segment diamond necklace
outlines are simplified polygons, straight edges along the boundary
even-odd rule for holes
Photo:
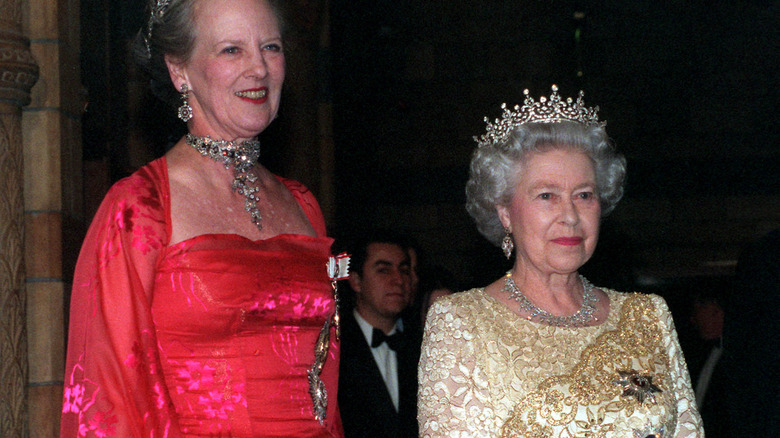
[[[539,322],[554,326],[563,327],[584,327],[592,319],[598,320],[593,315],[597,298],[593,291],[594,286],[582,275],[579,276],[583,286],[584,292],[582,306],[576,313],[568,316],[555,316],[533,304],[519,289],[513,280],[511,271],[506,273],[504,290],[510,293],[509,297],[515,300],[520,304],[520,309],[529,313],[528,320],[537,318]]]
[[[185,138],[185,142],[196,149],[201,155],[209,157],[214,161],[222,163],[226,169],[233,167],[234,173],[234,179],[232,185],[232,189],[245,197],[245,210],[250,214],[252,222],[256,225],[258,229],[262,230],[262,217],[257,206],[257,199],[255,194],[259,189],[255,186],[249,186],[257,181],[257,177],[252,170],[259,158],[260,152],[260,142],[256,140],[248,140],[237,144],[233,141],[215,140],[207,136],[194,136],[188,133]]]

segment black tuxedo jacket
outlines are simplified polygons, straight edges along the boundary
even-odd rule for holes
[[[699,408],[707,438],[723,438],[732,436],[726,430],[728,423],[728,410],[726,395],[730,390],[724,370],[723,363],[723,355],[721,355],[713,370],[707,389],[704,395],[703,404]],[[715,344],[711,342],[699,341],[697,345],[690,345],[687,351],[683,349],[687,363],[694,392],[701,376],[701,372]]]
[[[404,331],[405,345],[397,351],[399,394],[399,411],[396,412],[379,369],[366,340],[351,310],[344,311],[341,320],[341,342],[338,401],[346,438],[357,438],[368,437],[385,438],[418,437],[416,400],[417,386],[417,364],[419,359],[420,347],[417,337],[412,333]]]

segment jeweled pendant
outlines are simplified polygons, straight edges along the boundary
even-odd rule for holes
[[[184,104],[186,105],[181,105],[178,109],[178,118],[182,120],[182,121],[186,123],[187,122],[192,118],[192,108],[188,105]]]
[[[255,194],[259,189],[248,184],[257,181],[257,177],[251,170],[258,160],[260,151],[260,142],[255,140],[248,140],[236,145],[233,141],[215,140],[207,136],[200,137],[187,134],[185,138],[185,142],[196,149],[201,155],[209,157],[215,161],[222,163],[226,169],[233,167],[234,171],[234,179],[232,185],[232,189],[245,197],[245,209],[250,215],[252,222],[258,229],[262,231],[262,217],[257,207]]]

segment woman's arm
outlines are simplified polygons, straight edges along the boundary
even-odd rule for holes
[[[696,406],[696,402],[687,368],[679,342],[671,313],[663,299],[658,298],[656,304],[660,310],[661,319],[664,329],[664,343],[670,362],[671,383],[677,402],[677,425],[674,437],[681,438],[697,438],[704,437],[701,418]]]
[[[477,340],[475,334],[473,321],[468,321],[468,315],[459,315],[458,309],[447,299],[435,302],[428,314],[423,341],[421,357],[419,365],[418,416],[421,437],[465,437],[496,436],[495,415],[490,403],[487,378],[477,362],[475,344]]]
[[[77,264],[72,293],[67,361],[64,388],[61,437],[176,437],[178,430],[161,369],[151,311],[152,289],[157,258],[167,242],[164,209],[152,177],[142,171],[114,186],[104,200],[87,234]]]

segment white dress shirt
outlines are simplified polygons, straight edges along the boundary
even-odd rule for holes
[[[708,357],[704,365],[703,366],[698,379],[696,383],[695,392],[697,407],[701,409],[702,408],[706,392],[715,367],[722,354],[723,349],[720,345],[712,348]]]

